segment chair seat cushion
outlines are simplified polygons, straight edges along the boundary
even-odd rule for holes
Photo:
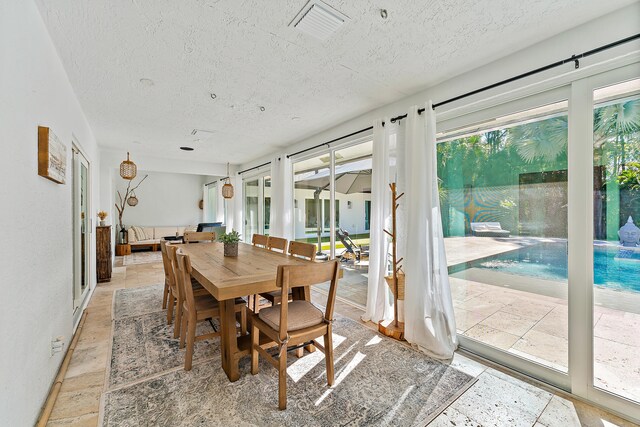
[[[324,319],[324,313],[311,303],[307,301],[293,301],[288,304],[288,323],[287,331],[294,331],[317,325],[322,323]],[[279,330],[280,314],[281,304],[275,306],[261,309],[258,314],[259,318],[275,330]]]

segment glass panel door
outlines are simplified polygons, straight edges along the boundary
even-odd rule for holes
[[[293,163],[294,182],[294,201],[293,205],[294,211],[294,240],[315,244],[317,248],[316,260],[320,261],[330,259],[330,198],[331,170],[330,165],[331,153],[328,153]]]
[[[568,318],[567,227],[568,185],[567,145],[568,103],[561,92],[550,102],[541,104],[536,99],[520,101],[482,112],[482,121],[472,122],[440,135],[437,148],[438,172],[442,220],[457,327],[461,346],[521,370],[538,373],[538,377],[551,377],[556,384],[568,382]]]
[[[271,195],[271,180],[270,176],[267,176],[262,179],[263,181],[263,222],[262,220],[263,228],[263,234],[269,235],[270,225],[270,217]]]
[[[74,147],[73,152],[73,231],[74,253],[74,281],[73,300],[74,322],[81,313],[79,309],[82,305],[88,293],[90,286],[90,242],[91,224],[89,212],[89,164],[85,157],[78,151]]]
[[[253,179],[244,181],[244,224],[243,237],[245,242],[251,242],[252,235],[256,233],[260,233],[259,228],[259,180],[257,179]]]
[[[334,182],[335,194],[335,218],[336,224],[334,257],[341,260],[344,277],[341,281],[337,291],[339,296],[360,306],[366,306],[368,282],[369,252],[369,217],[371,198],[372,156],[373,141],[368,141],[363,143],[342,148],[334,152],[335,162]],[[327,200],[326,207],[330,206]]]
[[[640,304],[640,78],[594,90],[593,135],[593,178],[594,232],[593,251],[594,269],[593,274],[593,383],[594,387],[635,402],[640,403]]]

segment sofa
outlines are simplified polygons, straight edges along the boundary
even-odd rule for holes
[[[474,236],[481,237],[510,237],[510,231],[502,229],[500,222],[471,222],[470,224],[472,233]]]
[[[153,251],[159,250],[160,245],[160,241],[163,237],[172,236],[183,235],[184,231],[196,231],[196,226],[159,226],[155,227],[141,226],[143,227],[133,226],[127,230],[128,242],[132,249],[138,249],[147,248]]]

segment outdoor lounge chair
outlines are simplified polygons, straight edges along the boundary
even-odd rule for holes
[[[348,232],[340,228],[336,229],[336,235],[340,242],[344,245],[345,249],[340,256],[340,261],[342,262],[347,261],[352,259],[358,262],[360,261],[362,256],[369,257],[369,252],[368,247],[363,248],[363,247],[355,244],[349,236]]]
[[[500,222],[473,222],[469,225],[471,226],[472,235],[480,237],[509,237],[510,231],[502,229]]]

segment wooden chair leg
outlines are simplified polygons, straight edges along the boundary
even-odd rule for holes
[[[184,348],[186,339],[187,327],[187,323],[188,316],[183,316],[182,319],[180,327],[181,328],[180,339],[179,348]]]
[[[167,284],[165,280],[163,295],[162,309],[166,309],[167,307],[168,297],[169,287],[168,282]]]
[[[334,362],[333,357],[332,334],[332,330],[331,325],[329,325],[327,334],[324,337],[325,357],[326,363],[327,381],[329,386],[332,386],[334,383]]]
[[[247,334],[247,307],[242,307],[240,324],[241,324],[241,335],[243,336]]]
[[[251,374],[254,375],[258,373],[259,354],[257,350],[259,343],[259,330],[252,322],[251,331]]]
[[[180,330],[182,322],[183,306],[183,302],[182,298],[178,298],[177,301],[175,309],[176,313],[174,327],[174,332],[173,337],[177,339],[180,335]]]
[[[257,295],[253,295],[253,305],[252,309],[254,313],[258,313],[260,308],[260,299],[261,299],[260,295],[256,294]]]
[[[279,365],[278,369],[279,371],[279,385],[278,389],[279,405],[279,410],[285,410],[287,405],[287,397],[286,380],[287,372],[286,374],[287,362],[287,353],[285,348],[284,351],[280,350]]]
[[[167,317],[167,325],[170,325],[173,319],[173,311],[175,302],[175,298],[170,288],[169,290],[168,300]]]
[[[187,336],[185,360],[185,365],[184,369],[187,371],[191,370],[192,366],[192,362],[194,347],[196,327],[196,320],[194,316],[190,316],[191,318],[187,319]]]

